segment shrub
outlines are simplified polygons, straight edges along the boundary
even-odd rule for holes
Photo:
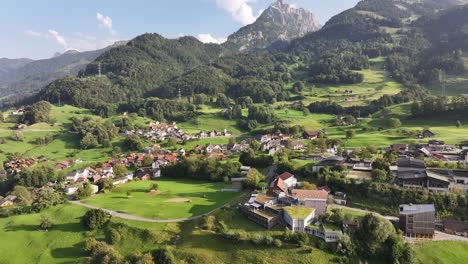
[[[259,234],[254,234],[251,239],[251,240],[254,244],[258,245],[263,243],[265,239],[263,235]]]
[[[86,238],[84,242],[84,250],[88,252],[91,252],[94,247],[96,246],[97,242],[97,240],[93,237],[88,237],[90,238]]]
[[[266,235],[268,236],[265,236],[264,240],[265,244],[269,246],[273,244],[274,242],[274,238],[270,235]]]
[[[42,230],[46,230],[50,229],[53,225],[54,223],[52,219],[50,217],[46,215],[42,215],[41,218],[40,223],[40,227]]]
[[[109,244],[114,245],[121,241],[121,236],[119,232],[115,229],[111,228],[106,234],[106,240]]]
[[[282,246],[282,241],[280,239],[276,239],[273,241],[273,245],[278,248],[281,248]]]

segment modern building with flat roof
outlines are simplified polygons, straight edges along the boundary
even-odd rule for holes
[[[433,204],[404,204],[400,206],[400,211],[399,215],[400,221],[400,227],[406,236],[410,237],[419,238],[433,238],[435,231],[435,208]]]

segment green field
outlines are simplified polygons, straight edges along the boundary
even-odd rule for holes
[[[85,229],[80,223],[80,218],[87,210],[80,207],[69,205],[62,205],[46,211],[43,213],[50,216],[55,222],[55,226],[47,232],[39,230],[40,214],[24,215],[5,218],[0,218],[0,247],[1,251],[0,258],[0,263],[8,264],[21,263],[77,263],[78,259],[86,255],[82,247],[82,242],[85,236]]]
[[[436,242],[424,243],[416,244],[415,248],[416,252],[416,256],[419,263],[424,264],[428,263],[435,264],[456,264],[467,263],[468,257],[468,243],[464,242],[459,242],[445,241],[443,242]]]
[[[174,219],[185,218],[200,215],[208,212],[229,202],[240,194],[236,193],[229,193],[221,192],[221,189],[229,186],[222,183],[213,183],[201,182],[190,180],[176,180],[162,179],[157,181],[159,186],[160,194],[156,195],[149,195],[148,193],[154,181],[135,181],[118,187],[114,192],[95,196],[84,201],[86,203],[96,206],[133,215],[154,219]],[[179,198],[189,200],[192,202],[174,202],[170,200]],[[131,198],[127,198],[127,191],[131,191]]]

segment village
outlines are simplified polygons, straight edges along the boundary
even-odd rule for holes
[[[250,220],[268,229],[283,225],[295,232],[304,232],[322,239],[328,243],[337,243],[344,233],[357,228],[358,222],[353,218],[330,222],[331,207],[347,205],[347,194],[341,190],[324,186],[308,189],[291,172],[284,172],[279,175],[275,173],[266,178],[266,187],[253,192],[245,202],[239,205],[240,211]],[[237,158],[239,154],[252,148],[253,138],[227,144],[215,144],[197,145],[192,149],[177,148],[173,150],[164,149],[158,144],[146,147],[140,152],[123,153],[102,163],[99,167],[81,166],[82,160],[67,160],[54,164],[54,170],[67,172],[63,181],[63,193],[71,199],[87,184],[91,186],[93,196],[102,191],[102,182],[108,179],[115,186],[125,185],[129,182],[157,180],[161,178],[161,169],[170,164],[175,164],[190,156],[196,156],[202,159],[222,161],[228,159]],[[436,135],[427,130],[422,132],[421,138],[429,138],[428,143],[410,147],[406,144],[393,144],[386,149],[380,149],[381,153],[393,153],[396,162],[387,168],[393,179],[391,183],[408,189],[422,189],[439,193],[460,192],[468,193],[468,171],[464,165],[468,160],[468,147],[459,148],[434,139]],[[375,158],[361,158],[352,150],[342,150],[342,156],[338,154],[340,146],[334,145],[322,152],[317,149],[309,151],[310,143],[327,136],[326,130],[304,131],[299,138],[280,133],[267,134],[257,137],[258,150],[263,155],[272,156],[285,151],[293,153],[300,159],[311,162],[310,171],[319,175],[325,170],[340,168],[345,174],[345,178],[356,184],[360,184],[373,181],[376,167],[374,165]],[[433,238],[437,230],[468,237],[468,226],[466,222],[449,219],[436,219],[434,205],[401,205],[400,215],[399,219],[393,219],[395,224],[399,226],[408,237]],[[142,130],[126,131],[125,136],[138,135],[148,142],[163,142],[172,138],[180,142],[219,137],[233,137],[228,131],[201,132],[193,136],[185,133],[173,122],[169,124],[150,121],[147,132]],[[14,157],[4,164],[4,170],[0,172],[5,178],[7,174],[20,175],[21,171],[42,163],[49,162],[44,157],[22,158]],[[238,192],[243,191],[251,166],[242,166],[237,177],[230,179],[233,187],[222,189],[228,192]],[[0,200],[0,207],[14,206],[16,197],[9,196]],[[407,217],[418,218],[420,214],[425,221],[419,222],[421,228],[409,225]],[[446,168],[427,167],[425,160],[431,164],[438,162],[447,162],[452,165]],[[125,173],[114,173],[117,164],[126,168]],[[55,182],[49,182],[46,187],[54,186]],[[83,167],[77,170],[69,168]],[[382,155],[372,155],[377,158]]]

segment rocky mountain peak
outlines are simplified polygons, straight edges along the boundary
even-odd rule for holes
[[[288,41],[303,36],[308,33],[320,29],[320,24],[314,14],[302,8],[297,8],[286,3],[282,0],[277,0],[261,14],[257,21],[250,25],[244,27],[229,37],[226,46],[235,51],[249,51],[266,48],[279,41]]]

